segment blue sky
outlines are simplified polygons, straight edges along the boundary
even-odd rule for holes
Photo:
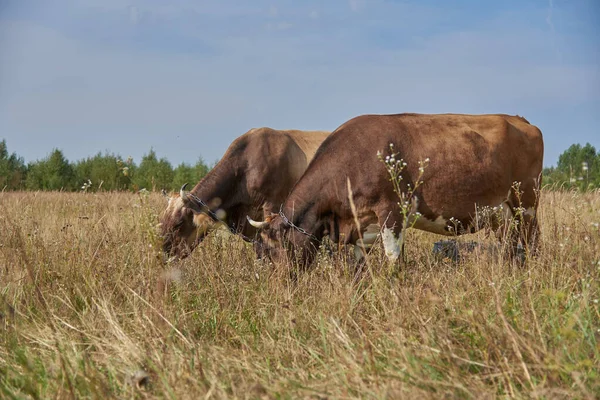
[[[254,127],[333,130],[347,120],[362,113],[503,113],[523,115],[543,131],[546,146],[545,165],[555,164],[559,154],[571,144],[590,142],[600,150],[600,3],[596,0],[491,1],[471,0],[448,1],[336,0],[321,1],[261,0],[246,1],[138,0],[0,0],[0,138],[5,138],[9,148],[30,161],[46,156],[53,148],[61,148],[69,160],[77,160],[105,150],[138,160],[152,147],[175,165],[183,161],[193,163],[201,156],[210,163],[220,158],[233,139]]]

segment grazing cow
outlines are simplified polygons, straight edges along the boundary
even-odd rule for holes
[[[398,195],[390,181],[389,163],[405,165],[401,173],[400,191],[406,194],[410,184],[415,194],[407,208],[413,213],[407,226],[447,236],[473,233],[486,225],[506,235],[508,217],[521,215],[521,229],[510,234],[512,248],[515,252],[519,243],[534,246],[538,230],[536,216],[543,158],[543,141],[541,131],[522,117],[505,115],[415,114],[391,115],[366,115],[355,117],[339,127],[324,141],[304,174],[296,184],[278,214],[273,214],[261,222],[248,218],[251,224],[261,230],[267,252],[273,261],[282,262],[292,255],[299,256],[301,267],[310,264],[320,241],[326,234],[335,242],[367,244],[374,241],[373,226],[383,227],[382,241],[389,258],[396,259],[401,254],[400,241],[404,222]],[[498,210],[503,217],[490,224],[482,223],[485,210]],[[391,150],[396,154],[384,164],[377,153]],[[515,191],[515,182],[520,182],[520,194]],[[422,184],[416,185],[420,175]],[[426,165],[419,163],[428,159]]]
[[[239,137],[230,145],[223,157],[209,173],[189,192],[184,191],[186,183],[178,193],[169,198],[167,207],[160,217],[160,228],[163,239],[163,250],[170,256],[181,258],[187,257],[217,223],[224,223],[233,231],[242,235],[246,241],[255,236],[256,229],[247,223],[246,216],[250,214],[254,218],[263,218],[268,215],[284,201],[293,186],[303,173],[320,145],[330,132],[320,131],[278,130],[265,127],[253,129]],[[254,246],[259,256],[261,245]]]

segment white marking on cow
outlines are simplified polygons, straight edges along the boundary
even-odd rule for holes
[[[178,196],[174,196],[169,198],[167,209],[170,209],[172,213],[174,210],[181,209],[184,205],[183,200]]]
[[[401,249],[400,245],[402,238],[402,233],[401,231],[399,239],[396,239],[393,231],[386,227],[383,231],[382,235],[382,239],[386,256],[391,261],[396,261],[401,253]]]
[[[528,216],[530,216],[535,217],[536,213],[536,211],[534,207],[528,207],[525,212],[524,214]]]
[[[418,217],[412,226],[417,229],[429,232],[447,236],[452,236],[453,234],[447,229],[448,225],[448,221],[440,215],[433,221],[430,220],[423,216]],[[408,225],[411,226],[411,224]]]

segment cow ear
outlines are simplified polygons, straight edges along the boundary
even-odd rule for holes
[[[269,223],[279,215],[280,214],[276,213],[271,212],[268,216],[265,217],[265,221],[269,222]]]

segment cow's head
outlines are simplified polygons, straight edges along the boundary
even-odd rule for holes
[[[247,219],[250,224],[260,231],[262,255],[267,257],[275,264],[280,265],[295,259],[302,268],[307,267],[312,261],[317,245],[317,241],[315,237],[302,232],[294,228],[278,214],[272,214],[266,217],[264,221],[254,221],[248,215]]]
[[[167,207],[160,216],[160,233],[163,240],[163,251],[170,256],[174,256],[178,258],[186,258],[199,243],[213,225],[213,221],[209,216],[202,212],[201,206],[194,201],[185,190],[186,184],[184,184],[179,193],[169,196],[163,190],[163,195],[168,199]]]

